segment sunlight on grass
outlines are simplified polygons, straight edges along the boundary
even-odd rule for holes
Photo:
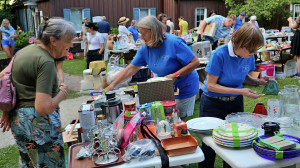
[[[83,72],[86,68],[86,62],[85,60],[81,58],[81,59],[65,60],[63,63],[63,70],[64,72],[69,74],[72,75],[82,76]]]

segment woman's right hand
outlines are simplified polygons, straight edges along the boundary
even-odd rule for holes
[[[67,97],[69,93],[69,89],[67,85],[63,84],[59,86],[60,92],[62,92],[64,96],[65,99]]]
[[[10,130],[11,124],[11,118],[7,112],[3,112],[3,113],[0,120],[0,128],[2,128],[2,131],[3,133]]]
[[[114,87],[111,85],[110,85],[105,88],[105,92],[112,91],[114,90]]]
[[[262,94],[258,95],[257,96],[256,91],[254,91],[248,88],[244,88],[240,90],[242,90],[242,95],[248,97],[249,98],[256,99],[264,95]]]

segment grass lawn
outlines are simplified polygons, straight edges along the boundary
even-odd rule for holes
[[[82,76],[83,74],[83,70],[87,69],[86,68],[86,61],[82,58],[78,59],[68,60],[65,60],[63,63],[63,70],[64,72],[69,74],[72,75]]]

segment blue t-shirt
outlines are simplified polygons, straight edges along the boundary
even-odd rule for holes
[[[101,21],[97,23],[98,31],[100,33],[106,33],[110,32],[110,24],[106,21]]]
[[[14,28],[11,26],[10,25],[8,30],[4,27],[3,26],[0,30],[2,33],[2,39],[9,39],[9,36],[15,35],[13,34],[16,32]]]
[[[243,25],[242,19],[241,21],[239,17],[237,17],[237,21],[236,24],[233,25],[233,27],[235,28],[235,32],[240,26],[241,28],[242,23]]]
[[[165,33],[164,35],[166,38],[160,47],[156,48],[152,47],[147,47],[144,43],[138,51],[136,55],[131,63],[136,66],[144,66],[148,65],[149,68],[160,77],[163,77],[170,74],[174,73],[179,70],[183,67],[190,63],[190,61],[194,58],[195,54],[188,48],[185,41],[181,38],[171,34]],[[194,69],[193,72],[187,75],[183,76],[179,79],[175,81],[174,86],[175,86],[174,91],[176,91],[179,87],[179,95],[176,95],[175,98],[178,99],[188,98],[193,96],[199,92],[199,78],[197,73]]]
[[[209,74],[219,77],[216,83],[226,87],[235,88],[241,88],[243,87],[243,83],[247,74],[252,71],[256,70],[255,66],[254,55],[253,55],[249,58],[243,58],[235,56],[230,56],[228,47],[228,43],[217,48],[215,52],[213,52],[208,64],[205,70]],[[211,96],[217,97],[226,96],[230,96],[234,94],[225,94],[212,92],[208,91],[206,86],[207,82],[207,78],[206,78],[202,87],[203,92]]]
[[[132,33],[134,41],[135,41],[135,43],[138,38],[138,31],[137,27],[133,27],[131,26],[127,29]]]

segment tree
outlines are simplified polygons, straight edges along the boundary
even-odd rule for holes
[[[235,14],[238,16],[240,12],[246,12],[246,16],[250,19],[250,16],[254,15],[257,17],[257,21],[259,22],[260,27],[271,28],[278,28],[276,29],[282,28],[280,27],[289,23],[285,21],[290,15],[290,6],[288,5],[295,3],[300,3],[300,0],[225,0],[225,5],[230,8],[229,14]]]

